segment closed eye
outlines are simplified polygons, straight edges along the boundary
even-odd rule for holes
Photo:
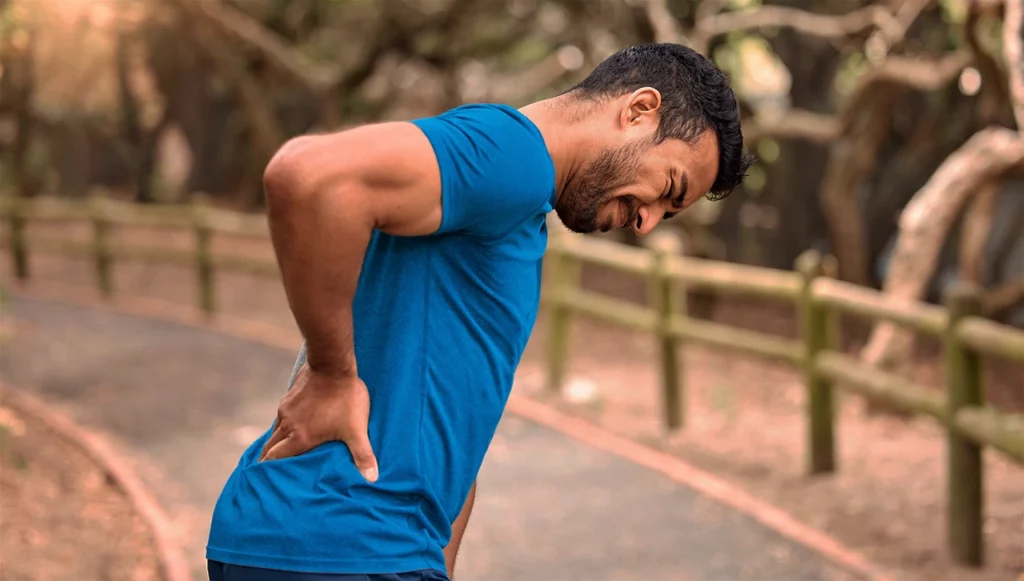
[[[669,191],[666,196],[670,197],[672,205],[679,210],[666,212],[663,217],[664,221],[670,219],[676,216],[683,208],[685,198],[688,186],[688,176],[683,172],[678,182],[674,177],[670,177]]]

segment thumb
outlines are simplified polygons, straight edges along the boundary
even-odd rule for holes
[[[379,473],[377,461],[367,435],[364,434],[351,441],[346,442],[357,468],[364,477],[370,482],[374,482],[378,479]]]

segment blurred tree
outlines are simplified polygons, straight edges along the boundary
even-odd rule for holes
[[[31,162],[35,116],[33,110],[33,98],[35,86],[35,58],[37,36],[27,11],[18,9],[6,1],[0,2],[0,151],[3,155],[0,165],[0,173],[10,172],[14,187],[20,196],[27,197],[35,195],[40,189],[40,181],[30,166]]]

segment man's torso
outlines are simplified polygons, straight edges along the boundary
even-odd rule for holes
[[[440,233],[429,237],[401,238],[375,232],[367,250],[353,307],[356,357],[371,396],[369,435],[381,470],[378,482],[370,484],[358,473],[344,444],[329,442],[301,456],[260,463],[256,461],[269,430],[248,448],[228,482],[215,510],[208,549],[210,559],[250,566],[317,572],[393,573],[428,568],[444,569],[443,548],[501,417],[518,362],[534,324],[539,300],[542,256],[546,245],[546,215],[553,208],[554,170],[540,134],[523,116],[509,107],[475,106],[417,122],[430,139],[437,155],[443,183],[444,216]]]

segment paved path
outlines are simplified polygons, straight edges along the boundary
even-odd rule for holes
[[[459,581],[841,581],[860,579],[747,517],[661,475],[507,413],[500,427],[480,476],[478,500],[459,561]],[[16,299],[11,306],[17,327],[14,342],[0,351],[0,377],[14,385],[30,387],[84,424],[105,431],[139,457],[148,459],[162,477],[148,476],[171,512],[197,515],[188,548],[200,581],[206,520],[222,485],[244,447],[270,423],[293,362],[294,353],[169,323],[32,300]]]

